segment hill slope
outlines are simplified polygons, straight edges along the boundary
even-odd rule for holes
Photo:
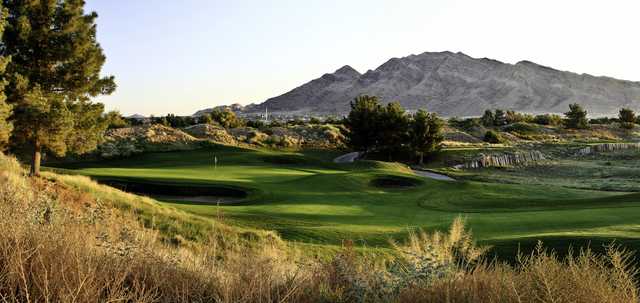
[[[245,108],[245,112],[263,112],[266,106],[270,112],[340,114],[347,113],[350,101],[357,95],[366,94],[379,96],[384,102],[397,100],[406,108],[413,110],[423,108],[448,116],[461,116],[478,115],[488,108],[502,108],[535,113],[540,112],[565,112],[569,103],[579,103],[585,106],[592,115],[615,115],[621,106],[635,107],[640,106],[640,83],[561,71],[526,61],[509,64],[485,58],[476,59],[462,53],[440,52],[436,53],[426,52],[421,54],[391,59],[376,69],[361,74],[349,66],[345,66],[330,74],[326,74],[284,94],[267,100],[263,103]]]

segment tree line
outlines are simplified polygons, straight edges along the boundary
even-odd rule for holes
[[[533,115],[524,113],[520,113],[510,110],[505,111],[501,109],[491,110],[486,110],[483,115],[479,118],[479,123],[486,127],[501,126],[520,122],[533,123],[543,125],[562,126],[568,129],[584,129],[588,128],[590,124],[609,124],[617,122],[621,128],[630,129],[640,122],[640,119],[632,109],[626,108],[621,108],[617,118],[600,118],[588,119],[588,112],[579,104],[575,103],[569,105],[569,110],[564,113],[564,117],[556,114],[549,114]]]
[[[394,154],[407,151],[416,156],[418,163],[422,164],[425,156],[429,155],[439,150],[443,139],[443,129],[444,121],[435,114],[420,110],[410,116],[398,102],[391,102],[385,106],[381,105],[377,97],[373,96],[363,95],[356,98],[351,103],[351,110],[344,123],[349,131],[347,136],[349,146],[355,150],[367,153],[372,152],[385,152],[390,161]]]

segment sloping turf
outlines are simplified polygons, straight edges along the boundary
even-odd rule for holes
[[[477,239],[485,243],[495,245],[500,255],[513,254],[520,244],[531,248],[539,238],[554,248],[565,249],[572,244],[577,246],[589,243],[596,247],[616,239],[619,243],[640,248],[640,195],[569,189],[560,187],[515,185],[468,182],[451,182],[423,179],[414,175],[402,165],[367,161],[354,164],[333,164],[330,160],[335,154],[321,153],[300,154],[221,147],[208,150],[147,154],[123,160],[69,165],[64,168],[97,178],[167,183],[183,186],[190,185],[223,184],[247,189],[250,194],[240,205],[219,206],[197,203],[164,201],[164,203],[204,216],[223,216],[228,223],[248,227],[274,230],[287,240],[322,246],[339,245],[343,239],[350,239],[361,245],[387,247],[389,238],[399,238],[415,228],[444,229],[458,215],[465,216]],[[414,179],[416,187],[382,188],[374,186],[373,179],[386,176],[400,176]],[[218,159],[218,166],[214,170],[213,161],[214,154]]]

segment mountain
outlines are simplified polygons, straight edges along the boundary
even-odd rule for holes
[[[244,106],[238,103],[233,103],[235,104],[216,106],[216,107],[199,110],[192,115],[194,117],[199,117],[210,113],[214,110],[232,110],[230,111],[238,112],[243,111],[244,107]]]
[[[391,59],[377,68],[362,74],[349,66],[345,66],[330,74],[326,74],[284,94],[267,100],[263,103],[246,107],[245,112],[263,112],[265,108],[274,113],[305,114],[346,114],[349,110],[349,103],[358,95],[365,94],[378,96],[383,103],[398,101],[408,110],[424,109],[436,112],[444,116],[469,116],[482,114],[485,109],[501,108],[533,113],[566,112],[570,103],[580,103],[593,115],[614,115],[622,107],[640,108],[640,83],[562,71],[527,61],[510,64],[486,58],[473,58],[462,53],[442,52],[426,52],[421,54]]]
[[[126,118],[133,119],[145,119],[146,117],[140,114],[134,114],[129,116]]]

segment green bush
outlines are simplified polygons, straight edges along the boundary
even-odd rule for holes
[[[502,137],[496,132],[492,130],[490,130],[486,132],[483,140],[486,142],[494,144],[502,143],[503,141]]]
[[[541,125],[549,125],[554,126],[561,125],[563,121],[562,117],[558,115],[554,114],[545,114],[541,115],[536,115],[533,120],[533,123]]]
[[[524,135],[535,134],[539,132],[539,128],[532,124],[523,122],[519,122],[504,127],[503,130],[507,132],[522,134]]]
[[[462,119],[455,117],[450,119],[449,120],[449,124],[453,126],[454,127],[464,130],[470,130],[474,128],[481,127],[482,123],[480,118],[472,118]]]

